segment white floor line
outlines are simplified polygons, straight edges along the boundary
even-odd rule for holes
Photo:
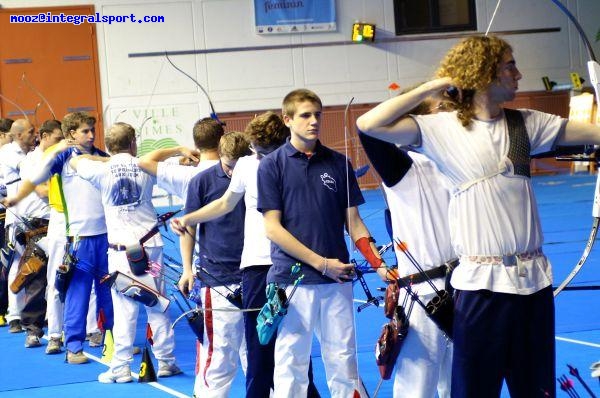
[[[157,382],[149,382],[144,384],[146,384],[155,388],[163,391],[173,396],[180,398],[189,398],[190,396],[177,391],[163,385]],[[90,359],[104,365],[108,367],[108,365],[104,363],[101,359],[94,355],[84,351],[84,355]],[[139,374],[132,371],[131,374],[136,380],[139,379]],[[48,336],[44,334],[43,339],[48,340]]]
[[[163,385],[157,382],[149,382],[144,384],[146,384],[163,391],[174,396],[181,398],[189,398],[189,395],[186,395],[179,392]],[[89,358],[97,362],[105,365],[108,367],[105,363],[100,360],[102,359],[95,356],[84,351],[84,354]],[[139,379],[139,374],[132,371],[131,374],[136,380]]]
[[[584,341],[572,339],[561,337],[555,336],[555,339],[558,340],[571,343],[587,346],[598,348],[600,348],[600,343],[592,343]],[[366,300],[355,299],[352,301],[359,303],[366,303]]]
[[[558,340],[572,343],[582,345],[598,348],[600,348],[600,344],[587,342],[585,341],[578,340],[561,337],[556,336],[555,339]]]

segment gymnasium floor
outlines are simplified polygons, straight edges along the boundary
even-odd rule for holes
[[[175,326],[178,364],[185,373],[175,377],[160,379],[155,383],[137,383],[105,385],[96,381],[97,375],[108,368],[97,360],[102,356],[101,348],[85,348],[92,361],[84,365],[67,365],[62,355],[44,356],[44,347],[28,349],[24,348],[24,334],[9,334],[7,328],[0,328],[0,394],[1,398],[74,397],[170,397],[191,397],[194,376],[195,340],[185,321]],[[592,221],[591,209],[595,178],[586,174],[578,174],[573,176],[563,175],[533,177],[546,241],[544,250],[554,265],[555,281],[561,282],[578,260],[586,243]],[[600,359],[600,313],[596,306],[600,304],[600,292],[593,290],[564,291],[556,299],[557,376],[569,373],[567,364],[574,365],[595,394],[600,394],[600,384],[589,376],[589,365]],[[380,308],[370,307],[356,314],[360,373],[369,393],[373,393],[380,379],[374,360],[374,345],[385,319]],[[389,241],[383,222],[383,201],[379,191],[365,191],[366,204],[361,207],[361,213],[372,233],[380,244]],[[595,286],[600,284],[600,249],[594,248],[582,270],[571,286]],[[318,343],[314,343],[312,351],[316,384],[323,397],[328,397],[323,368],[320,358]],[[231,397],[243,397],[243,375],[239,371],[231,392]],[[145,316],[141,310],[136,344],[143,347],[145,334]],[[166,254],[179,259],[177,243],[166,240]],[[392,380],[383,382],[378,397],[391,397]],[[373,293],[380,284],[374,274],[367,274],[366,279]],[[355,284],[356,306],[360,305],[365,296],[359,284]],[[575,388],[581,397],[589,396],[577,380],[570,376],[574,380]],[[182,313],[172,304],[169,310],[173,320]],[[139,371],[140,359],[139,354],[131,368],[135,372]],[[559,397],[569,395],[557,388]]]

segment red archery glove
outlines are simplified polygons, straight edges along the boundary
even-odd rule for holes
[[[381,258],[376,257],[371,247],[371,242],[373,242],[372,238],[368,237],[360,237],[355,243],[356,248],[357,248],[374,270],[375,269],[379,269],[383,261]]]

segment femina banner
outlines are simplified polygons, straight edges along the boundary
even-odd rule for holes
[[[334,31],[337,29],[336,24],[336,17],[335,0],[254,0],[255,14],[256,33],[261,34],[299,33],[329,31]]]

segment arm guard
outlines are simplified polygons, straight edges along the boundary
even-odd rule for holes
[[[362,237],[355,241],[356,248],[357,248],[374,270],[375,269],[379,269],[383,261],[381,258],[377,258],[371,247],[371,242],[374,242],[373,238],[369,237]]]

